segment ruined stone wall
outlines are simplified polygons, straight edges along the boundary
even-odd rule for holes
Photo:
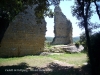
[[[72,43],[72,22],[71,24],[70,19],[69,21],[66,17],[62,12],[59,6],[56,6],[54,10],[55,14],[54,15],[54,25],[55,23],[54,28],[54,32],[55,36],[52,42],[52,44],[68,44]]]
[[[0,57],[6,57],[15,56],[19,56],[30,55],[37,54],[41,53],[44,49],[45,34],[46,30],[46,23],[44,19],[41,20],[42,24],[37,24],[36,20],[36,16],[34,14],[34,10],[35,6],[27,6],[29,7],[22,12],[18,14],[15,18],[10,24],[6,32],[5,33],[1,43],[0,52]]]

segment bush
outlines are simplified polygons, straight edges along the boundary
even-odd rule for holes
[[[88,52],[91,52],[88,54],[91,54],[87,57],[89,57],[89,62],[91,66],[92,70],[93,73],[91,74],[96,75],[100,75],[100,32],[98,33],[93,34],[90,38],[91,49],[92,50]]]
[[[80,42],[79,40],[80,44],[84,47],[84,51],[86,54],[88,49],[87,49],[86,36],[84,32],[80,35]]]
[[[76,42],[75,45],[78,49],[80,45],[80,42]]]
[[[91,70],[92,74],[93,75],[100,75],[100,32],[96,33],[92,35],[90,35],[90,46],[91,48],[89,52],[88,50],[88,58],[89,56],[88,63],[90,64],[92,71]],[[87,52],[87,48],[86,39],[85,33],[83,33],[82,35],[81,33],[80,40],[80,45],[81,43],[84,47],[84,51]]]

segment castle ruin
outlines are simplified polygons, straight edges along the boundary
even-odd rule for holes
[[[36,17],[34,13],[35,13],[34,10],[36,6],[34,5],[30,6],[28,6],[28,8],[24,10],[25,11],[19,13],[11,23],[10,23],[8,28],[7,29],[1,42],[0,53],[0,57],[7,57],[16,56],[20,56],[29,55],[38,54],[42,52],[43,52],[44,48],[45,35],[46,29],[46,23],[44,19],[41,20],[42,24],[37,24],[36,19]]]
[[[46,30],[46,23],[44,19],[41,19],[42,24],[37,24],[36,18],[34,10],[36,6],[34,5],[30,6],[28,6],[28,8],[24,10],[25,11],[19,13],[11,23],[10,23],[8,28],[7,29],[1,42],[0,53],[0,57],[4,57],[21,56],[30,55],[39,54],[44,51],[45,34]],[[59,6],[56,6],[54,11],[55,13],[54,17],[54,21],[55,25],[54,26],[54,30],[55,36],[52,42],[52,44],[68,44],[72,43],[72,24],[65,16],[62,12]]]
[[[54,17],[54,25],[55,23],[54,28],[54,32],[55,36],[51,44],[57,44],[55,45],[60,44],[68,44],[72,43],[72,22],[71,24],[70,20],[68,20],[64,14],[62,12],[59,6],[57,5],[54,10],[54,14],[55,12]]]

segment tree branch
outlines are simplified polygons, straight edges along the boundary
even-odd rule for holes
[[[96,4],[96,0],[94,0],[94,5],[95,3],[97,13],[99,17],[100,20],[100,14],[98,9],[98,5]]]
[[[86,15],[86,17],[88,17],[88,13],[90,5],[90,0],[87,4]]]
[[[80,0],[77,0],[78,3],[80,7],[81,12],[82,10],[81,14],[84,18],[84,0],[83,1],[82,3]]]

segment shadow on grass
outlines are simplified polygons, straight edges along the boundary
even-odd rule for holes
[[[23,62],[24,63],[17,64],[19,65],[5,66],[0,66],[0,75],[90,75],[89,71],[90,72],[89,66],[83,66],[79,68],[76,68],[68,66],[62,66],[56,63],[51,63],[46,67],[41,68],[39,67],[32,67],[27,64]]]

